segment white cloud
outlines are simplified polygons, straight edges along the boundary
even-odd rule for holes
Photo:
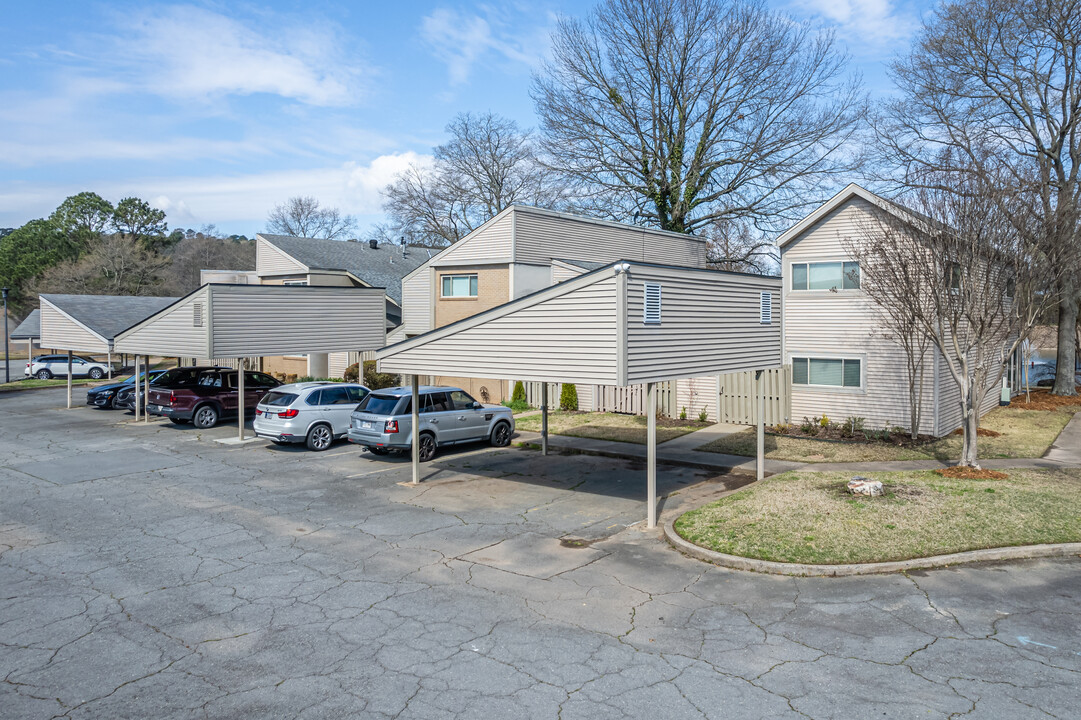
[[[919,26],[919,18],[915,10],[905,4],[899,4],[889,0],[795,0],[792,5],[807,15],[816,15],[839,27],[839,38],[850,45],[872,46],[884,43],[891,44],[907,40]]]
[[[518,22],[510,22],[494,13],[492,8],[484,8],[487,17],[446,9],[436,9],[422,19],[420,33],[436,58],[446,64],[451,85],[460,85],[466,82],[475,64],[490,53],[512,63],[532,66],[538,63],[544,52],[543,46],[538,40],[547,40],[547,32],[532,32],[517,36],[506,31],[507,27],[523,24]],[[527,25],[533,23],[532,18]]]

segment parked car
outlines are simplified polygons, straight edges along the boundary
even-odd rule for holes
[[[50,379],[57,376],[66,377],[68,373],[68,359],[66,355],[46,355],[35,357],[28,361],[23,374],[27,377],[35,377],[39,379]],[[96,380],[107,376],[110,371],[110,365],[82,356],[72,356],[72,377],[89,377]]]
[[[203,372],[217,370],[227,370],[228,368],[217,366],[186,366],[170,368],[157,377],[152,383],[158,387],[172,389],[185,387],[196,384],[199,377]],[[118,391],[117,396],[114,402],[114,407],[134,410],[135,404],[135,393],[138,392],[141,406],[145,406],[145,399],[144,384],[140,383],[138,388],[133,386],[125,387]]]
[[[501,405],[483,405],[458,387],[424,386],[419,389],[420,407],[419,456],[422,463],[432,459],[438,447],[462,443],[485,440],[498,448],[509,445],[515,426],[511,409]],[[364,398],[353,413],[347,437],[349,441],[364,446],[374,454],[384,455],[391,451],[411,450],[412,416],[411,388],[396,387],[373,391]]]
[[[133,374],[124,380],[95,387],[88,390],[86,404],[105,409],[114,408],[117,395],[122,389],[134,389],[136,375]],[[150,370],[149,377],[152,382],[166,371],[160,370]],[[148,374],[143,373],[138,376],[140,384]]]
[[[165,416],[177,424],[190,422],[197,427],[206,429],[215,426],[221,418],[236,415],[239,405],[238,370],[214,369],[199,373],[194,383],[171,388],[156,384],[151,384],[147,398],[147,410],[148,414]],[[262,372],[245,371],[244,415],[254,415],[257,404],[268,391],[281,385],[280,381]]]
[[[257,436],[268,438],[276,444],[305,443],[309,450],[324,451],[336,440],[348,434],[352,412],[370,391],[365,386],[357,384],[328,382],[324,381],[282,385],[265,394],[256,408],[253,426]]]

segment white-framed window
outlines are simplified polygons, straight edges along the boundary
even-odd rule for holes
[[[441,297],[446,298],[466,298],[470,297],[474,298],[478,296],[478,274],[465,274],[445,275],[441,276]]]
[[[792,364],[792,385],[859,389],[863,387],[862,378],[862,360],[857,358],[795,356],[791,358]]]
[[[828,262],[794,263],[791,266],[791,290],[797,291],[816,290],[836,291],[843,290],[860,290],[860,272],[859,263],[854,261],[832,261]]]

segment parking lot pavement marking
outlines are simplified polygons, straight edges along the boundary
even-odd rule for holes
[[[388,468],[346,476],[346,479],[352,479],[389,472],[396,471],[404,469],[400,467],[392,467]],[[409,483],[410,485],[413,483]]]

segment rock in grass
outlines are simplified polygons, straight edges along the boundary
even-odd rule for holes
[[[864,477],[856,476],[851,479],[847,484],[847,488],[850,493],[854,494],[870,496],[881,496],[884,492],[882,483],[879,481],[874,481]]]

